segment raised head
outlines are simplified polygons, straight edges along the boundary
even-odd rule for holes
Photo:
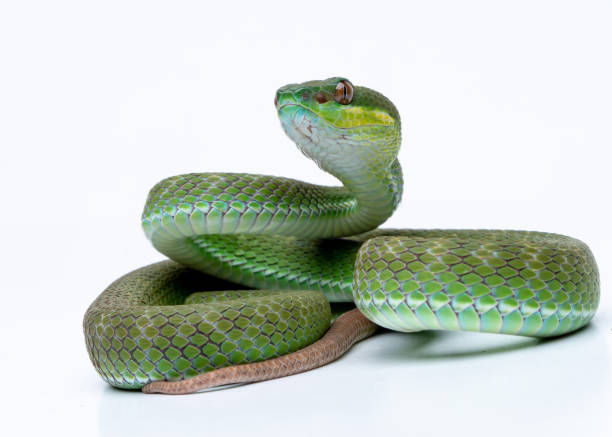
[[[325,170],[345,180],[347,171],[355,172],[358,168],[388,167],[393,163],[399,150],[401,133],[399,113],[392,102],[377,91],[354,85],[346,78],[335,77],[327,79],[287,85],[282,87],[276,92],[275,105],[283,128],[289,137],[295,142],[305,155],[312,159]]]

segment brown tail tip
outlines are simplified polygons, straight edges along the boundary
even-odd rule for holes
[[[231,366],[203,373],[194,377],[179,381],[158,381],[152,382],[142,387],[142,393],[183,394],[193,393],[210,388],[232,386],[242,383],[255,382],[278,378],[304,372],[322,366],[335,360],[345,353],[355,343],[372,335],[376,331],[377,326],[364,317],[356,308],[339,316],[323,337],[314,343],[301,350],[276,358],[260,362]]]

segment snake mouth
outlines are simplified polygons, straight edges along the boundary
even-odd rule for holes
[[[316,117],[316,118],[330,127],[336,129],[345,131],[357,128],[378,127],[393,128],[395,124],[383,123],[367,123],[350,126],[339,126],[330,121],[325,119],[321,114],[309,107],[299,103],[293,102],[284,103],[277,107],[277,111],[279,118],[283,119],[281,112],[283,110],[291,107],[295,107],[300,108]]]
[[[277,112],[280,113],[280,111],[286,108],[291,107],[298,107],[308,111],[315,115],[319,116],[316,112],[312,110],[312,109],[298,103],[296,103],[290,102],[292,103],[284,103],[277,107]]]
[[[316,118],[317,122],[321,122],[333,129],[345,130],[352,129],[354,126],[344,127],[338,126],[327,120],[320,114],[311,108],[301,104],[293,102],[285,103],[278,107],[277,111],[282,123],[290,121],[296,129],[305,122],[309,124],[305,127],[311,135],[314,124],[314,121],[304,116],[300,123],[297,123],[295,115],[290,116],[290,120],[283,117],[281,111],[288,108],[295,107],[303,110],[307,113],[311,114],[312,117]],[[304,132],[302,132],[304,136],[310,139],[310,136]]]

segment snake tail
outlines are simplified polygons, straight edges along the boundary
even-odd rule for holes
[[[374,334],[378,327],[362,315],[358,309],[353,309],[339,316],[321,339],[301,350],[266,361],[232,366],[210,371],[188,379],[176,381],[158,381],[150,383],[141,388],[146,393],[179,394],[188,394],[211,388],[232,384],[256,382],[279,378],[311,370],[329,363],[337,359],[345,353],[356,343]]]

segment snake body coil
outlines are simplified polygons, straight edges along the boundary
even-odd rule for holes
[[[288,85],[277,91],[275,104],[284,130],[306,156],[344,183],[342,187],[323,187],[279,177],[225,173],[188,174],[165,179],[151,190],[142,217],[143,229],[155,248],[173,260],[147,266],[128,274],[111,284],[90,306],[83,321],[88,353],[98,373],[111,385],[150,392],[183,393],[221,384],[261,380],[303,371],[331,361],[379,327],[408,332],[429,329],[477,331],[534,336],[557,336],[583,327],[594,316],[599,300],[599,279],[596,263],[586,244],[566,236],[537,232],[480,230],[375,230],[393,213],[402,195],[402,173],[396,157],[400,144],[400,118],[395,106],[381,94],[339,78]],[[340,317],[328,332],[331,318],[329,302],[354,302],[357,308]]]

